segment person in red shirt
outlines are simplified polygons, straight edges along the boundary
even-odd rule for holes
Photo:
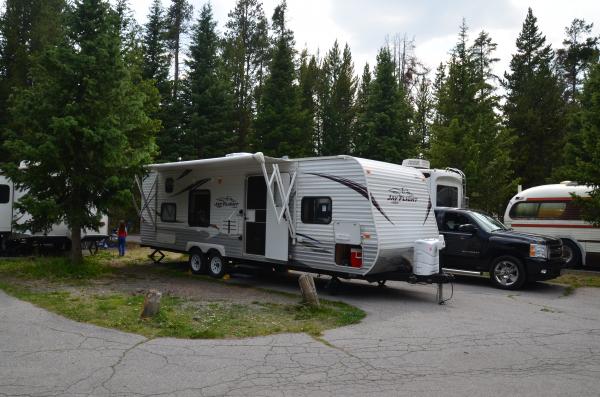
[[[124,256],[126,244],[127,230],[124,219],[123,221],[122,219],[119,224],[117,235],[118,235],[118,240],[119,256]]]

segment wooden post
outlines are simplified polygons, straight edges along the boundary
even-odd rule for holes
[[[312,306],[320,307],[320,305],[316,289],[312,275],[304,273],[299,278],[299,283],[303,299],[303,301]]]
[[[159,312],[160,306],[160,300],[162,295],[159,291],[151,289],[147,293],[144,300],[143,309],[140,316],[142,318],[147,318],[155,316]]]

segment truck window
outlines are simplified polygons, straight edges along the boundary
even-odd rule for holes
[[[301,219],[303,223],[310,224],[329,224],[332,220],[332,200],[328,197],[303,197],[301,204]]]
[[[449,212],[445,214],[442,226],[442,230],[447,231],[458,231],[459,226],[466,224],[470,224],[474,223],[466,216],[458,213]]]
[[[442,185],[438,185],[436,192],[436,206],[441,207],[458,207],[458,188],[453,186]]]
[[[210,224],[210,190],[192,190],[189,195],[188,220],[189,226],[193,226],[208,227]]]
[[[9,185],[4,184],[0,184],[0,204],[5,204],[9,202],[10,200],[10,189]]]

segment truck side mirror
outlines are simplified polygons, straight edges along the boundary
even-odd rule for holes
[[[473,234],[475,233],[477,229],[476,228],[473,224],[463,224],[458,227],[458,231],[464,233],[468,233]]]

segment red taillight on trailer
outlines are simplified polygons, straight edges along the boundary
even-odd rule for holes
[[[351,267],[358,268],[362,267],[362,250],[359,248],[351,248],[350,253],[350,263]]]

